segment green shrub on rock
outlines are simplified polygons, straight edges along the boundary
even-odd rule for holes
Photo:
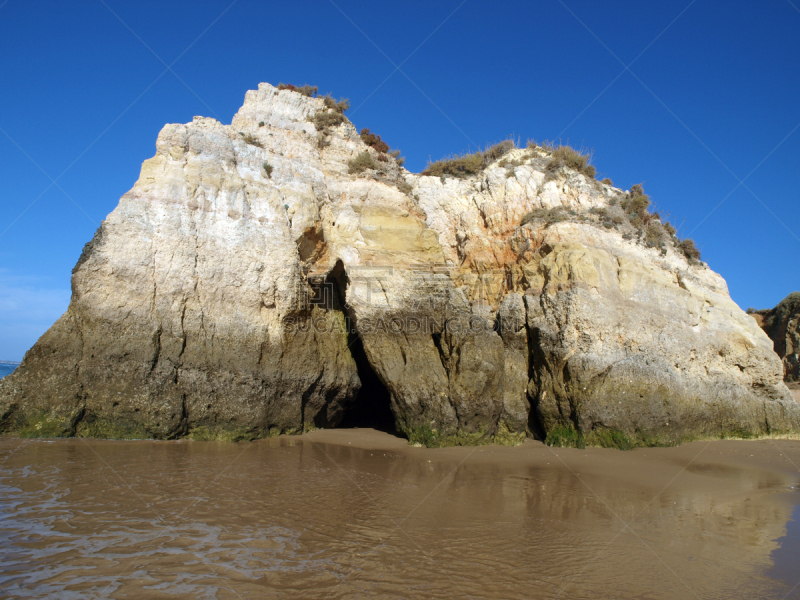
[[[648,247],[661,247],[665,242],[665,231],[663,226],[659,220],[653,220],[648,223],[645,235],[645,242]]]
[[[473,154],[457,155],[440,160],[433,163],[429,163],[425,170],[423,170],[422,175],[445,177],[449,175],[454,177],[461,178],[480,173],[484,166],[482,153],[478,152]]]
[[[414,188],[404,180],[399,180],[396,185],[399,191],[410,197]]]
[[[595,167],[589,164],[590,156],[583,154],[569,146],[565,145],[553,149],[551,153],[550,160],[546,166],[546,170],[551,173],[565,167],[575,170],[593,179],[596,175],[596,171]]]
[[[679,250],[683,252],[683,253],[690,262],[697,261],[701,261],[701,255],[700,251],[696,247],[694,240],[687,238],[688,239],[681,240],[678,245]]]
[[[560,207],[546,208],[537,208],[523,215],[520,224],[522,226],[526,225],[534,221],[542,221],[548,225],[560,222],[567,220],[567,214],[563,208],[564,207]]]
[[[329,93],[322,98],[325,109],[317,112],[313,117],[312,121],[319,132],[323,132],[329,128],[335,127],[343,123],[348,120],[343,114],[350,107],[349,100],[345,99],[341,99],[337,102]]]
[[[318,87],[309,85],[297,86],[290,84],[279,83],[277,87],[278,90],[284,90],[295,91],[305,96],[310,97],[315,97],[318,92]]]
[[[333,110],[341,114],[348,110],[350,106],[349,99],[344,98],[337,101],[330,94],[326,94],[322,99],[326,108]]]
[[[443,177],[450,176],[461,178],[480,173],[483,169],[515,148],[513,140],[505,140],[488,148],[484,151],[461,155],[454,155],[428,164],[422,175]]]
[[[650,205],[650,199],[645,193],[636,193],[623,200],[622,205],[623,210],[628,214],[641,216],[646,212]]]
[[[399,167],[403,166],[405,162],[405,157],[401,156],[401,151],[398,149],[388,151],[388,155],[395,159],[396,162]]]
[[[347,119],[340,113],[335,111],[325,110],[316,113],[313,119],[313,123],[318,131],[322,131],[328,128],[335,127],[343,123]]]
[[[487,166],[502,157],[515,148],[515,144],[513,140],[508,139],[490,147],[483,152],[484,164]]]
[[[263,148],[263,145],[256,137],[249,133],[239,132],[242,137],[243,141],[247,144],[259,147],[259,148]]]
[[[304,85],[297,87],[297,91],[303,95],[309,97],[315,97],[319,91],[317,86]]]
[[[370,152],[364,151],[348,162],[349,174],[359,174],[369,169],[373,170],[377,170],[381,168],[381,166],[372,156]]]

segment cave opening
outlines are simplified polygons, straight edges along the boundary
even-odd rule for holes
[[[531,328],[529,326],[528,331],[529,354],[528,361],[528,378],[529,382],[537,382],[533,389],[538,389],[534,394],[530,386],[528,393],[529,406],[528,419],[528,432],[535,440],[544,442],[547,436],[547,432],[539,408],[542,399],[538,390],[541,378],[538,374],[546,362],[544,359],[543,353],[540,329],[535,327]]]
[[[345,413],[337,428],[371,428],[397,436],[394,416],[391,409],[391,400],[390,393],[373,368],[368,359],[361,339],[348,312],[346,302],[346,292],[349,281],[342,260],[337,260],[334,267],[326,277],[325,284],[327,300],[326,304],[329,309],[342,311],[345,315],[348,333],[348,347],[356,365],[361,387],[356,397]]]
[[[361,381],[361,387],[353,403],[345,413],[344,417],[338,428],[371,428],[394,435],[398,434],[395,424],[395,419],[391,409],[391,402],[390,393],[370,364],[365,352],[362,341],[357,334],[353,334],[350,344],[350,351],[356,363],[358,374]]]
[[[538,398],[534,399],[530,399],[531,401],[529,412],[528,425],[528,429],[534,440],[545,442],[546,438],[546,432],[539,414],[538,405]]]

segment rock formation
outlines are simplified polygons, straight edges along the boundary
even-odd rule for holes
[[[800,292],[794,292],[790,294],[773,309],[761,310],[748,309],[748,313],[755,318],[773,342],[775,351],[783,361],[785,380],[791,382],[800,382]]]
[[[0,382],[0,428],[25,435],[243,439],[337,425],[356,402],[364,369],[373,371],[386,390],[397,429],[413,442],[430,445],[520,441],[528,433],[554,441],[616,445],[672,443],[703,436],[762,435],[800,430],[800,410],[782,381],[783,369],[765,333],[730,299],[724,280],[675,244],[655,217],[640,211],[628,221],[619,216],[638,193],[622,191],[553,160],[553,148],[505,149],[474,174],[430,176],[408,173],[393,156],[366,144],[380,136],[361,137],[333,100],[261,84],[228,125],[200,116],[187,125],[167,125],[158,136],[156,155],[143,164],[139,180],[102,224],[74,267],[70,308],[27,354],[21,367]]]

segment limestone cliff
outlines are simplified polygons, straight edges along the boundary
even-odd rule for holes
[[[475,174],[455,177],[407,173],[392,156],[368,146],[333,101],[261,84],[227,126],[207,117],[162,129],[155,156],[143,163],[140,178],[98,230],[73,270],[73,296],[67,313],[35,344],[14,374],[0,381],[0,427],[27,435],[240,439],[337,425],[356,402],[364,372],[373,370],[388,396],[397,429],[412,441],[430,445],[520,440],[527,434],[621,446],[637,443],[672,443],[700,436],[759,435],[800,430],[800,410],[782,381],[783,368],[766,335],[729,297],[724,280],[672,243],[644,241],[613,212],[632,195],[565,166],[553,168],[552,148],[513,149]]]
[[[748,309],[748,313],[752,315],[767,334],[773,342],[775,351],[783,361],[786,382],[800,382],[800,292],[794,292],[790,294],[773,309],[759,310]]]

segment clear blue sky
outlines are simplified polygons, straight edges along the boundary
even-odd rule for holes
[[[164,123],[187,122],[195,115],[213,116],[228,124],[247,91],[262,81],[308,83],[351,101],[350,119],[360,128],[367,126],[405,154],[409,170],[420,171],[428,160],[514,136],[557,140],[593,150],[598,172],[623,188],[641,182],[661,211],[671,214],[682,235],[694,237],[711,267],[727,279],[733,299],[741,306],[770,307],[799,287],[797,261],[800,239],[800,0],[616,2],[573,0],[390,2],[340,0],[159,2],[136,0],[0,0],[0,261],[0,359],[17,360],[68,306],[71,269],[96,228],[137,178],[141,162],[154,154],[156,136]]]

